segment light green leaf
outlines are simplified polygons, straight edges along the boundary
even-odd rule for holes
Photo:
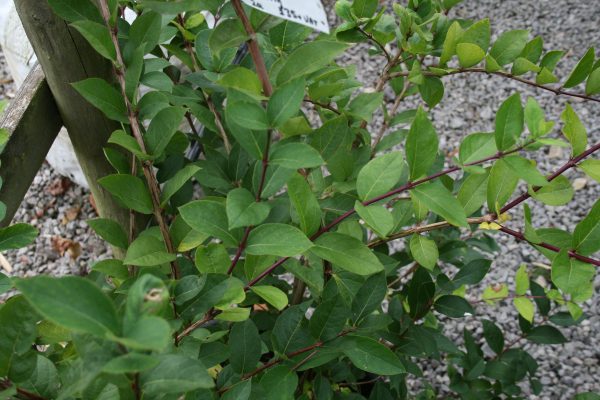
[[[373,114],[377,108],[381,106],[383,100],[384,94],[381,92],[374,92],[372,93],[362,93],[357,96],[352,100],[348,106],[348,110],[349,114],[360,119],[364,121],[371,122]]]
[[[309,42],[298,47],[289,55],[283,64],[277,76],[277,85],[280,86],[293,79],[299,78],[316,71],[327,65],[345,50],[347,49],[348,45],[343,43],[326,40],[316,40],[318,41]]]
[[[247,254],[258,255],[273,255],[283,257],[288,257],[295,256],[304,252],[313,246],[312,242],[298,229],[289,225],[274,223],[269,224],[264,224],[252,230],[248,238],[246,250]]]
[[[447,63],[452,57],[456,52],[457,43],[458,43],[463,33],[463,31],[458,21],[454,21],[450,26],[446,34],[444,42],[440,59],[440,64],[443,65]]]
[[[165,354],[158,356],[159,364],[150,371],[142,372],[140,377],[143,393],[148,396],[164,396],[165,393],[183,393],[192,391],[198,389],[206,389],[214,387],[214,382],[210,377],[205,366],[199,360],[190,358],[180,354]]]
[[[527,159],[517,155],[505,156],[499,161],[507,164],[514,174],[528,183],[535,186],[545,186],[549,183],[544,175],[543,175],[537,170],[535,161]]]
[[[561,250],[556,256],[552,263],[552,282],[562,291],[567,294],[575,295],[587,291],[592,282],[596,272],[594,266],[569,257],[567,250]]]
[[[492,46],[490,54],[501,67],[512,62],[519,56],[527,44],[529,32],[525,30],[511,30],[501,34]]]
[[[38,277],[16,280],[15,285],[30,303],[40,314],[55,324],[77,332],[88,333],[103,338],[119,334],[120,326],[113,302],[94,284],[89,280],[79,277],[71,276],[59,278],[54,278],[47,276],[38,276]]]
[[[151,156],[141,151],[140,145],[134,137],[128,134],[122,130],[115,130],[111,135],[108,141],[108,143],[119,145],[136,156],[138,158],[141,160],[149,160],[153,158]]]
[[[394,227],[393,215],[385,207],[378,205],[363,206],[359,201],[356,201],[354,206],[357,213],[372,230],[376,232],[378,236],[385,237]]]
[[[305,81],[302,77],[291,81],[282,86],[278,87],[274,92],[269,100],[267,108],[267,115],[270,125],[274,127],[278,127],[282,125],[291,118],[297,114],[304,98],[305,86]]]
[[[116,61],[116,51],[110,34],[108,29],[105,25],[89,20],[79,20],[70,24],[72,25],[90,44],[98,53],[109,60]]]
[[[195,263],[197,270],[203,274],[213,273],[222,274],[226,274],[231,263],[231,260],[224,245],[219,243],[209,243],[209,245],[197,247],[195,254]]]
[[[481,20],[474,23],[466,29],[462,36],[460,40],[461,43],[468,43],[476,45],[485,52],[489,47],[491,31],[490,30],[490,23],[488,18]]]
[[[177,172],[174,176],[167,181],[162,189],[161,194],[161,207],[164,207],[172,196],[176,194],[201,168],[199,166],[192,164],[188,164]]]
[[[563,86],[563,87],[568,88],[573,87],[584,81],[588,76],[592,70],[593,64],[594,66],[595,52],[594,47],[590,47],[588,50],[573,69]]]
[[[426,183],[428,184],[419,185],[410,191],[412,196],[416,197],[421,202],[427,206],[430,210],[447,220],[451,224],[457,226],[467,226],[466,215],[462,205],[442,184],[436,183]]]
[[[356,238],[335,232],[322,234],[315,242],[316,246],[311,249],[311,252],[337,266],[350,272],[362,275],[370,275],[378,272],[384,269],[381,263],[369,248]]]
[[[324,161],[318,151],[309,145],[304,143],[288,143],[277,146],[270,156],[270,164],[278,165],[290,169],[313,168],[323,165]]]
[[[252,286],[251,290],[270,304],[278,310],[280,311],[284,309],[288,304],[288,296],[284,292],[277,288],[273,286]]]
[[[548,184],[536,191],[529,187],[529,194],[535,199],[545,204],[552,206],[558,206],[566,204],[570,202],[574,195],[574,190],[568,178],[563,176],[559,176]]]
[[[222,312],[215,317],[215,319],[224,321],[233,322],[243,322],[249,318],[251,309],[243,307],[234,307],[236,308],[231,308],[223,310]]]
[[[121,226],[116,222],[112,220],[103,218],[95,218],[97,219],[88,220],[87,223],[98,235],[109,243],[119,248],[126,249],[129,244],[127,235]]]
[[[554,126],[554,121],[545,121],[545,115],[543,110],[538,103],[533,97],[529,97],[526,104],[524,114],[524,118],[527,125],[529,131],[534,138],[541,137],[551,132]]]
[[[137,353],[128,353],[110,360],[102,369],[102,372],[116,375],[120,374],[140,372],[148,370],[154,367],[158,364],[159,360],[155,357],[148,355]]]
[[[138,177],[127,174],[115,174],[100,178],[97,182],[128,208],[143,214],[153,214],[153,206],[150,193],[144,182]]]
[[[159,352],[165,350],[171,341],[171,329],[169,324],[165,319],[155,316],[142,316],[132,324],[128,324],[124,330],[124,336],[116,339],[120,343],[129,348],[137,350],[151,350]]]
[[[34,242],[39,232],[38,230],[30,225],[23,223],[18,223],[4,228],[0,228],[0,252],[3,251],[13,249],[18,249],[29,245]]]
[[[91,78],[72,84],[72,85],[82,97],[105,114],[109,118],[125,124],[129,123],[127,115],[127,110],[122,96],[119,91],[102,79],[96,78]]]
[[[517,271],[515,278],[515,284],[516,286],[515,291],[516,295],[525,295],[528,290],[530,285],[529,281],[529,277],[526,265],[522,264]]]
[[[600,199],[594,205],[585,218],[577,224],[573,234],[573,245],[578,253],[582,255],[589,255],[594,253],[600,249]]]
[[[265,109],[257,103],[245,102],[238,101],[227,105],[225,112],[226,118],[228,122],[232,122],[238,126],[253,130],[261,130],[270,128]]]
[[[437,245],[434,241],[423,236],[416,234],[411,237],[409,245],[413,258],[421,265],[431,271],[433,270],[437,263],[439,256]]]
[[[486,169],[484,174],[471,174],[465,179],[458,192],[457,199],[462,205],[465,211],[467,217],[471,215],[481,208],[481,206],[485,203],[487,195],[487,188],[489,177],[489,170]]]
[[[467,136],[461,143],[459,151],[459,159],[463,165],[478,161],[491,156],[497,153],[497,149],[493,133],[474,133]]]
[[[437,156],[439,141],[437,134],[433,125],[429,119],[426,112],[421,108],[419,108],[411,126],[406,142],[406,157],[409,167],[411,181],[417,179],[426,173],[433,164]]]
[[[298,173],[295,173],[287,182],[288,193],[291,202],[298,217],[302,231],[309,236],[315,233],[319,228],[321,224],[321,211],[320,206],[308,183],[304,177]]]
[[[262,99],[262,84],[256,73],[249,69],[242,67],[238,67],[230,70],[221,76],[217,83],[227,88],[232,88],[258,99]]]
[[[508,149],[516,143],[522,133],[524,125],[524,111],[521,102],[520,94],[517,92],[504,101],[500,107],[496,115],[495,134],[496,143],[498,150],[503,151]]]
[[[404,166],[404,161],[401,152],[391,152],[375,158],[365,165],[358,174],[357,179],[357,191],[360,198],[365,201],[370,200],[387,192],[393,188],[402,178]]]
[[[491,212],[498,213],[503,205],[504,205],[514,192],[518,183],[518,177],[506,163],[502,162],[496,162],[491,168],[487,189],[487,199],[488,207]]]
[[[525,297],[518,297],[513,299],[513,303],[515,307],[521,316],[526,320],[532,323],[534,318],[535,308],[534,304],[529,298]]]
[[[176,259],[176,255],[167,252],[164,243],[160,240],[151,235],[147,234],[138,237],[134,242],[132,242],[128,249],[123,263],[127,265],[132,265],[144,267],[156,266],[174,261]]]
[[[600,182],[600,160],[594,159],[588,159],[578,164],[578,168],[582,169],[587,175],[598,182]]]
[[[600,67],[597,67],[596,69],[592,71],[587,80],[586,85],[585,91],[587,95],[594,95],[600,93]]]
[[[472,67],[482,61],[485,57],[485,51],[481,49],[478,45],[470,43],[459,43],[456,47],[456,51],[458,56],[459,62],[461,67],[466,68]]]
[[[563,133],[571,144],[572,148],[572,155],[575,156],[585,151],[588,142],[586,129],[577,115],[570,105],[571,104],[567,104],[565,109],[561,115],[561,120],[564,122]]]
[[[228,225],[230,230],[236,228],[257,225],[263,222],[268,216],[271,210],[269,205],[264,202],[257,202],[255,198],[247,189],[242,188],[238,188],[229,192],[227,196],[226,208],[228,219]]]

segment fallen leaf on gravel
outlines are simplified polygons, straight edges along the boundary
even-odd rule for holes
[[[11,265],[7,259],[0,253],[0,265],[6,272],[11,273],[13,270]]]
[[[48,193],[54,196],[59,196],[63,194],[70,188],[72,184],[71,180],[65,177],[56,178],[46,189]]]
[[[587,179],[585,178],[577,178],[573,181],[572,186],[575,191],[577,191],[583,189],[587,184]]]
[[[74,241],[56,236],[51,238],[51,243],[54,250],[62,256],[66,253],[74,260],[81,255],[81,248],[80,244]]]
[[[74,206],[66,211],[61,224],[65,225],[69,222],[75,220],[78,216],[81,210],[81,206]]]

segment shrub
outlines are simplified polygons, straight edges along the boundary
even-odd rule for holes
[[[533,97],[524,99],[515,91],[497,110],[494,132],[467,134],[453,158],[442,148],[428,111],[442,101],[446,76],[474,73],[496,75],[565,96],[600,102],[600,64],[591,48],[561,84],[554,71],[565,52],[543,50],[543,41],[523,30],[505,31],[492,42],[489,21],[455,20],[448,11],[461,0],[411,0],[388,11],[375,0],[338,0],[335,10],[343,22],[331,35],[314,35],[309,28],[242,6],[239,0],[100,0],[98,9],[90,0],[48,0],[57,14],[68,21],[99,53],[114,63],[115,83],[93,78],[73,84],[81,96],[123,126],[110,137],[107,155],[116,172],[98,182],[136,216],[146,216],[149,222],[140,230],[101,218],[88,222],[98,235],[126,255],[96,262],[87,277],[2,279],[3,292],[14,286],[19,293],[0,307],[0,374],[4,394],[21,398],[146,399],[377,399],[436,398],[435,390],[423,377],[420,366],[432,359],[447,364],[451,392],[464,399],[520,398],[524,380],[533,394],[542,391],[534,358],[520,346],[527,341],[539,344],[558,344],[567,341],[558,327],[572,325],[585,318],[580,304],[591,297],[597,260],[590,257],[600,249],[600,202],[570,231],[534,225],[529,207],[566,205],[575,195],[565,172],[575,167],[600,180],[600,163],[590,157],[600,144],[588,145],[585,126],[569,104],[560,117],[561,134]],[[539,251],[552,267],[546,270],[525,264],[515,268],[514,284],[498,284],[482,289],[479,284],[494,265],[496,235],[509,235]],[[357,42],[370,43],[369,55],[386,59],[373,91],[363,91],[354,66],[339,66],[335,59]],[[505,339],[502,327],[478,314],[472,304],[489,305],[512,301],[521,333],[515,341]],[[571,147],[569,161],[545,176],[527,156],[551,145]],[[0,231],[0,249],[19,247],[31,240],[32,230],[19,225]],[[443,329],[445,323],[456,318],[475,320],[484,337],[465,328],[461,340]],[[510,212],[523,207],[524,226],[507,227]],[[421,99],[418,109],[402,107],[405,98]],[[126,8],[139,14],[131,26],[123,17]],[[414,391],[407,382],[423,379],[421,391]],[[384,101],[388,87],[394,101]]]

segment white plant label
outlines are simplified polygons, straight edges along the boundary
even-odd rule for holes
[[[322,32],[329,33],[330,31],[326,13],[320,0],[241,0],[246,4],[251,7],[258,9],[268,14],[301,24]]]

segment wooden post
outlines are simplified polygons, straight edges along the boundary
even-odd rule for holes
[[[9,139],[4,150],[0,155],[0,176],[3,182],[0,192],[0,198],[7,206],[5,218],[0,223],[0,227],[7,226],[11,221],[42,164],[52,144],[63,124],[51,92],[45,80],[40,65],[36,64],[26,79],[15,97],[0,120],[0,128],[6,129],[9,134]]]
[[[111,133],[119,127],[117,123],[108,119],[98,110],[92,106],[75,91],[70,84],[92,77],[98,77],[112,81],[114,76],[111,63],[96,53],[80,34],[76,30],[69,27],[67,23],[53,13],[46,0],[14,0],[16,8],[24,28],[40,63],[64,124],[67,129],[77,157],[89,185],[99,212],[102,217],[114,219],[124,227],[129,226],[129,212],[117,204],[110,194],[97,184],[98,179],[115,172],[104,156],[103,149]]]

